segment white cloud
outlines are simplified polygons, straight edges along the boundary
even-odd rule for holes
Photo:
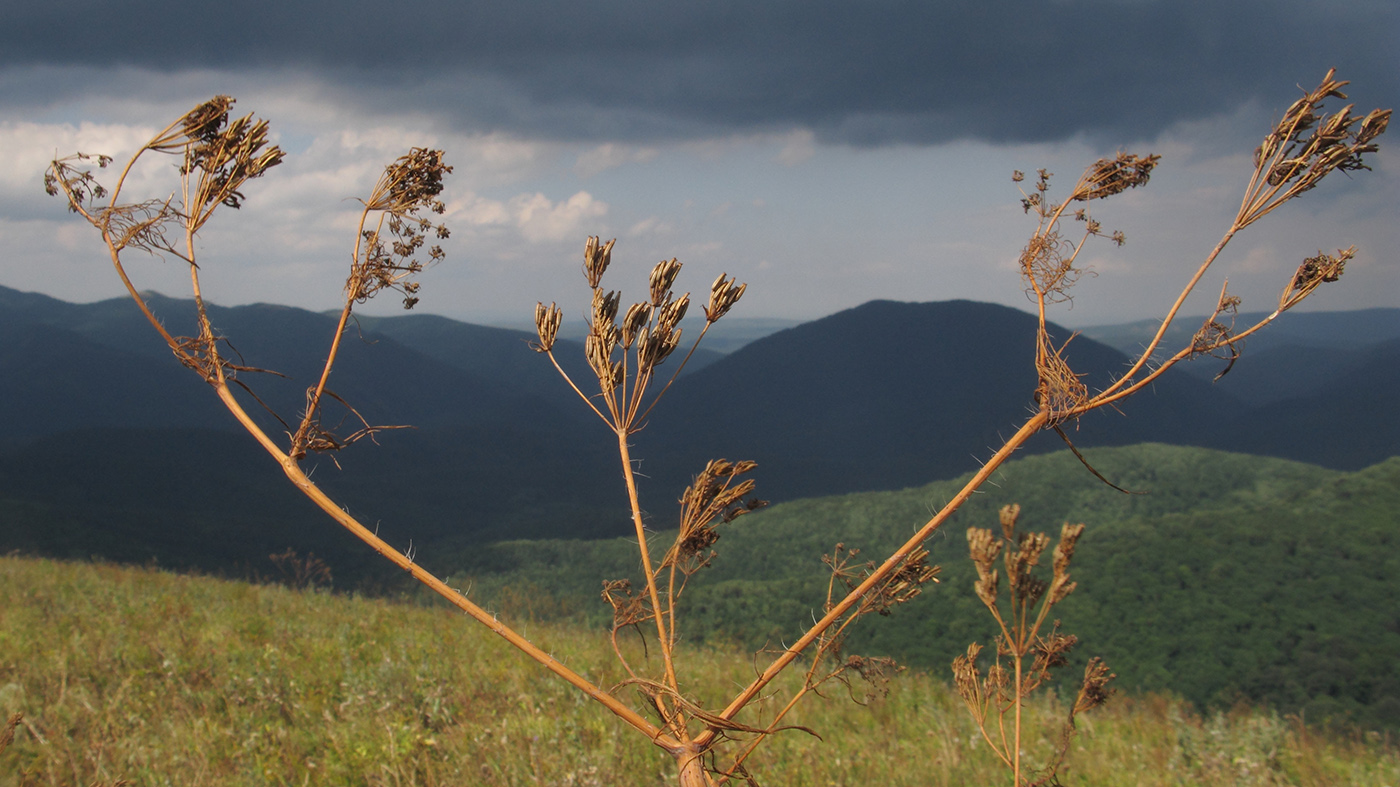
[[[630,227],[626,234],[628,237],[637,237],[645,235],[657,235],[668,234],[674,230],[674,226],[670,223],[653,216],[636,223]]]
[[[78,152],[119,156],[133,152],[155,133],[155,129],[136,126],[84,123],[80,125],[62,124],[21,123],[0,123],[0,198],[14,213],[39,215],[38,213],[57,215],[51,208],[59,206],[56,201],[45,202],[42,186],[44,173],[54,159],[66,157]],[[109,168],[106,172],[96,172],[101,182],[110,186],[118,173]],[[139,187],[151,170],[147,166],[134,174],[131,185]],[[160,164],[168,164],[169,160],[156,156]]]
[[[658,149],[650,147],[637,147],[611,143],[606,143],[579,154],[572,170],[581,178],[589,178],[607,170],[616,168],[629,163],[644,163],[657,157]]]
[[[788,134],[785,139],[781,140],[783,145],[777,156],[777,160],[783,165],[791,167],[811,159],[816,154],[817,150],[814,133],[807,129],[799,129]]]
[[[520,194],[505,201],[494,200],[470,193],[449,203],[445,218],[451,221],[462,221],[478,230],[513,229],[526,241],[532,243],[553,243],[577,239],[599,231],[592,226],[608,214],[609,206],[585,191],[580,191],[565,200],[556,203],[540,192]]]
[[[542,194],[521,195],[511,199],[511,206],[521,235],[529,242],[557,242],[588,234],[589,224],[596,222],[607,214],[609,205],[595,199],[589,192],[580,191],[561,203],[552,202]]]

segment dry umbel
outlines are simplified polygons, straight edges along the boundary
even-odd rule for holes
[[[1000,509],[1001,536],[988,529],[968,528],[969,555],[979,573],[973,589],[999,626],[994,661],[984,675],[977,666],[983,647],[975,642],[952,665],[954,684],[988,745],[1013,774],[1014,786],[1052,784],[1072,742],[1075,716],[1104,703],[1113,691],[1106,686],[1113,677],[1096,657],[1089,663],[1053,757],[1035,778],[1026,778],[1022,752],[1023,710],[1026,699],[1050,678],[1052,670],[1067,664],[1067,654],[1077,643],[1077,637],[1060,633],[1058,619],[1046,629],[1050,611],[1076,589],[1077,584],[1070,580],[1069,567],[1084,525],[1065,524],[1053,553],[1051,577],[1048,582],[1035,573],[1050,539],[1045,534],[1017,532],[1020,507],[1013,505]],[[998,557],[1007,576],[1007,597],[1004,603],[1000,591]]]
[[[688,787],[740,781],[756,785],[746,760],[805,695],[856,676],[879,683],[894,667],[878,659],[842,655],[841,645],[854,620],[911,600],[936,576],[923,545],[1028,438],[1091,411],[1129,398],[1178,362],[1207,354],[1236,361],[1242,341],[1340,275],[1354,248],[1307,258],[1285,285],[1275,313],[1242,330],[1230,320],[1240,302],[1223,286],[1217,307],[1184,348],[1163,357],[1159,346],[1181,308],[1235,235],[1318,184],[1331,173],[1363,171],[1390,119],[1390,109],[1355,116],[1350,105],[1331,113],[1323,108],[1347,85],[1329,72],[1321,84],[1294,103],[1261,142],[1239,212],[1165,313],[1157,333],[1127,371],[1102,391],[1089,391],[1067,360],[1067,341],[1054,343],[1046,332],[1046,307],[1069,299],[1086,272],[1078,261],[1086,244],[1099,237],[1121,246],[1124,234],[1105,231],[1083,205],[1145,185],[1159,158],[1122,153],[1091,165],[1062,200],[1052,200],[1051,173],[1042,170],[1021,204],[1038,222],[1019,259],[1026,291],[1039,310],[1034,411],[959,492],[883,561],[857,561],[856,551],[839,544],[826,559],[830,577],[820,615],[801,636],[755,663],[755,677],[722,708],[708,708],[688,694],[677,665],[677,599],[690,577],[710,562],[725,522],[756,508],[747,477],[752,463],[711,463],[687,493],[676,543],[656,565],[652,559],[627,438],[641,428],[711,325],[732,310],[746,287],[723,273],[713,282],[703,310],[704,326],[670,376],[660,373],[679,347],[690,296],[672,291],[682,266],[674,259],[658,262],[648,279],[645,298],[623,309],[620,293],[600,289],[615,243],[591,236],[585,244],[583,274],[592,294],[585,347],[593,384],[568,383],[616,438],[646,587],[619,581],[604,585],[604,597],[614,609],[614,633],[631,628],[657,646],[659,666],[630,665],[627,686],[642,691],[641,711],[559,661],[386,543],[322,492],[299,466],[308,452],[340,448],[376,431],[326,385],[353,306],[389,288],[400,293],[410,308],[420,295],[412,276],[443,255],[427,241],[448,232],[423,214],[441,212],[442,177],[450,171],[438,150],[416,149],[390,165],[364,205],[342,312],[322,373],[283,447],[249,416],[239,398],[252,393],[237,375],[258,369],[224,357],[227,341],[213,330],[205,313],[193,238],[218,209],[243,205],[246,187],[283,160],[262,120],[228,117],[233,99],[218,96],[183,115],[141,147],[108,190],[93,173],[113,164],[107,156],[80,155],[52,162],[44,184],[99,231],[117,274],[142,312],[179,360],[207,381],[233,416],[279,464],[290,481],[323,511],[397,566],[618,717],[673,758],[679,783]],[[970,548],[979,573],[974,590],[1005,628],[994,663],[982,673],[975,644],[954,672],[974,717],[984,720],[1018,713],[1022,697],[1060,663],[1074,639],[1045,624],[1047,611],[1074,590],[1067,571],[1079,531],[1068,527],[1060,536],[1049,581],[1035,575],[1049,539],[1015,533],[1015,515],[1008,513],[1001,536],[973,533]],[[157,320],[128,276],[122,255],[133,248],[179,258],[188,264],[199,324],[196,337],[175,337]],[[149,154],[176,156],[179,183],[168,198],[126,201],[124,183],[135,161]],[[1071,713],[1080,713],[1103,701],[1110,675],[1100,662],[1090,662]],[[562,317],[557,305],[536,306],[537,350],[553,359]],[[344,407],[359,426],[343,437],[321,423],[326,398]],[[773,691],[773,680],[803,658],[807,676],[785,704]],[[987,738],[1005,754],[1019,786],[1018,744],[997,734]],[[998,612],[1003,590],[1022,611]]]

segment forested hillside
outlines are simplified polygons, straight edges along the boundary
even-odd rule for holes
[[[1063,521],[1087,523],[1072,573],[1080,588],[1057,611],[1067,631],[1083,638],[1077,656],[1103,655],[1127,688],[1173,691],[1203,706],[1228,706],[1237,699],[1261,700],[1317,720],[1336,718],[1400,728],[1400,589],[1396,547],[1400,542],[1400,458],[1349,474],[1282,460],[1163,445],[1144,445],[1093,451],[1094,465],[1115,483],[1140,494],[1124,495],[1095,480],[1068,451],[1013,461],[929,543],[932,559],[943,566],[942,582],[888,618],[864,619],[848,644],[857,653],[884,655],[940,672],[974,639],[989,644],[993,623],[975,596],[964,531],[968,526],[995,527],[1000,505],[1021,503],[1023,526],[1057,535]],[[828,575],[820,559],[839,542],[880,560],[959,487],[957,479],[905,490],[793,501],[738,520],[714,547],[719,557],[687,588],[684,631],[699,639],[735,640],[753,649],[797,635],[823,601]],[[606,607],[596,598],[600,578],[636,577],[635,546],[619,541],[508,542],[462,556],[472,567],[458,579],[537,614],[587,615],[603,626]],[[666,517],[657,511],[654,527],[666,528]]]

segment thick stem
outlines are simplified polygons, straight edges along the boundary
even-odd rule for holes
[[[1014,787],[1020,787],[1022,783],[1021,772],[1021,746],[1023,699],[1022,692],[1022,657],[1018,651],[1014,659],[1015,673],[1015,699],[1013,764],[1013,783]]]
[[[342,337],[353,309],[354,299],[353,283],[357,280],[362,245],[364,240],[364,226],[370,211],[368,205],[362,212],[357,227],[354,254],[352,261],[352,272],[346,285],[345,300],[326,360],[314,391],[308,399],[307,410],[303,420],[304,425],[314,419],[334,364],[337,359]],[[382,228],[383,219],[381,215],[380,224]],[[378,237],[378,229],[374,234]]]
[[[641,512],[635,478],[630,459],[630,452],[627,442],[628,434],[625,427],[619,427],[617,431],[620,455],[636,534],[650,601],[653,611],[664,662],[668,688],[679,693],[679,689],[672,657],[672,653],[660,602]],[[677,710],[675,720],[677,736],[684,736],[684,720]]]
[[[714,787],[715,783],[703,766],[703,751],[692,747],[688,747],[676,754],[679,769],[679,781],[680,787]]]

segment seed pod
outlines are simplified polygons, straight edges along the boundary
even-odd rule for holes
[[[537,303],[535,314],[535,321],[540,342],[532,346],[535,350],[542,353],[549,352],[555,343],[562,318],[562,311],[552,302],[547,308],[541,303]]]
[[[650,287],[651,305],[658,308],[669,299],[672,285],[682,266],[677,259],[673,258],[668,261],[663,260],[654,267],[650,277]]]
[[[625,315],[622,325],[622,343],[625,348],[630,348],[641,332],[647,325],[650,320],[652,309],[651,305],[647,303],[636,303],[631,306]]]
[[[746,284],[736,284],[736,278],[726,279],[726,274],[722,273],[712,285],[710,299],[705,311],[707,321],[712,323],[723,317],[742,296],[746,288]]]
[[[610,262],[611,251],[617,239],[611,240],[601,246],[599,237],[590,236],[585,245],[583,272],[590,287],[597,289],[600,281]]]

